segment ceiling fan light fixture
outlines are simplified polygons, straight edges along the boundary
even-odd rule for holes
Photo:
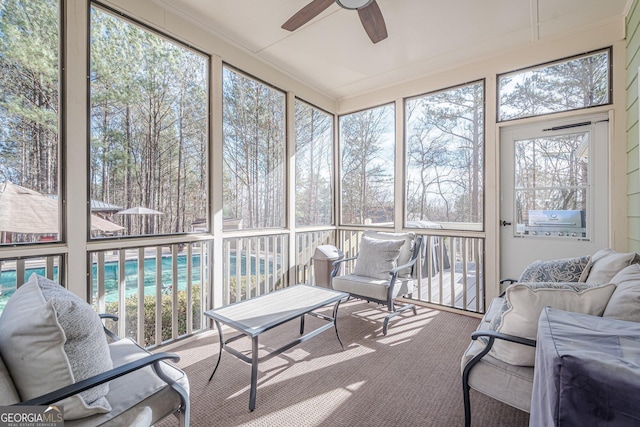
[[[346,9],[355,10],[363,8],[367,6],[373,2],[375,0],[336,0],[336,3],[340,6]]]

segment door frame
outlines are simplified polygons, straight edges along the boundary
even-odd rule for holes
[[[506,124],[498,124],[496,136],[497,141],[496,152],[496,167],[498,172],[496,179],[497,190],[496,207],[496,230],[497,260],[496,264],[498,279],[502,279],[504,246],[502,241],[504,228],[497,224],[504,218],[502,202],[503,196],[502,181],[504,176],[503,165],[503,147],[505,134],[532,133],[545,129],[589,121],[595,122],[608,121],[606,132],[607,143],[603,148],[592,145],[590,153],[594,160],[600,162],[596,172],[591,173],[590,182],[590,200],[591,219],[590,223],[592,237],[591,244],[584,245],[585,250],[593,252],[598,248],[609,246],[612,238],[610,221],[612,196],[611,181],[612,168],[611,161],[612,132],[613,124],[611,118],[611,113],[606,111],[586,113],[582,111],[578,113],[564,114],[560,117],[554,115],[539,117],[534,120],[519,120],[515,122]],[[599,210],[599,214],[595,213],[594,203],[598,189],[606,191],[606,206]],[[599,228],[597,234],[595,230],[596,220],[605,225],[603,229]]]

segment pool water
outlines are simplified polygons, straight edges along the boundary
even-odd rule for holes
[[[118,301],[118,293],[119,273],[118,262],[105,262],[104,267],[105,299],[106,303]],[[124,274],[125,288],[125,293],[127,297],[138,294],[138,259],[125,260],[125,270]],[[156,285],[156,258],[144,258],[144,281],[145,295],[155,295]],[[161,268],[161,280],[163,289],[169,290],[172,283],[172,256],[162,257]],[[177,265],[177,280],[179,290],[185,290],[187,282],[187,270],[186,255],[179,255]],[[192,257],[192,275],[191,279],[193,284],[200,283],[200,255],[195,253]],[[92,270],[92,274],[94,287],[93,292],[95,298],[97,291],[97,265],[93,263]]]
[[[119,269],[117,260],[104,263],[105,302],[118,302]],[[138,259],[125,260],[125,271],[124,275],[126,296],[138,295]],[[10,296],[15,292],[16,276],[16,270],[5,270],[0,275],[0,313]],[[156,258],[145,258],[144,263],[144,295],[155,295],[156,287]],[[179,290],[185,290],[187,282],[187,264],[186,254],[177,256],[177,281]],[[172,256],[162,257],[161,276],[163,287],[168,292],[172,283]],[[192,254],[192,284],[199,284],[201,280],[201,269],[200,254]],[[34,273],[45,276],[45,268],[25,268],[25,281]],[[94,287],[93,291],[94,299],[97,293],[97,263],[92,265],[92,275]],[[230,274],[233,278],[236,273],[236,256],[232,253],[230,258],[229,267]],[[240,276],[246,275],[246,256],[242,254],[240,260]],[[256,259],[251,257],[250,264],[251,274],[256,274]],[[259,260],[259,274],[265,274],[265,260]],[[57,281],[58,269],[54,267],[54,280]],[[270,265],[269,272],[273,271]]]

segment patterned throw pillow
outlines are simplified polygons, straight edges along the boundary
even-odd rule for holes
[[[545,261],[539,260],[532,263],[525,269],[518,282],[578,282],[584,270],[588,265],[590,258],[589,256],[583,256],[581,257],[567,258]]]
[[[100,318],[90,305],[58,284],[34,273],[27,283],[19,287],[9,300],[0,318],[0,350],[20,395],[25,401],[106,371],[113,367],[106,338]],[[110,389],[107,383],[58,402],[64,406],[65,419],[70,420],[111,411],[111,406],[105,397]]]

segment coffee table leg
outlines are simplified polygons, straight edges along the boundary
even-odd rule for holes
[[[300,318],[300,334],[301,336],[304,332],[305,315],[303,314]]]
[[[255,409],[256,401],[257,378],[258,358],[258,336],[252,337],[252,352],[251,375],[250,398],[249,406],[249,410],[252,411]]]
[[[209,383],[210,382],[214,375],[219,365],[224,346],[224,340],[221,326],[218,320],[215,320],[216,328],[218,329],[220,346],[218,358],[216,364],[212,373],[209,379]]]
[[[340,299],[339,301],[337,301],[334,307],[333,314],[333,321],[336,334],[336,335],[341,346],[342,350],[344,350],[344,346],[339,336],[337,325],[337,320],[338,308],[340,303]]]

